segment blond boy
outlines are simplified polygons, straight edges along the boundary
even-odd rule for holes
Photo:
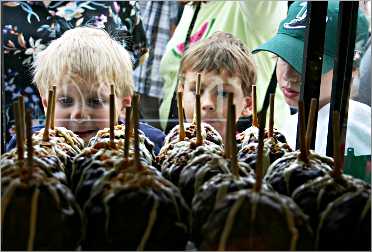
[[[109,126],[109,105],[110,85],[114,85],[116,109],[115,113],[118,119],[122,109],[130,105],[133,92],[132,66],[129,55],[122,45],[110,37],[108,33],[103,30],[95,28],[82,27],[68,30],[59,38],[55,40],[43,51],[38,54],[34,62],[34,81],[39,90],[44,108],[48,105],[48,91],[53,85],[57,85],[55,117],[56,126],[66,127],[77,134],[86,141],[96,134],[98,130]],[[164,136],[162,132],[142,123],[140,127],[148,137],[154,141],[158,150],[161,146]]]
[[[222,32],[216,32],[212,36],[205,40],[199,42],[187,50],[181,62],[180,73],[183,77],[182,85],[184,93],[183,101],[186,118],[189,122],[193,115],[197,73],[201,73],[201,105],[202,121],[212,124],[223,137],[225,134],[225,121],[227,117],[227,93],[234,93],[234,102],[236,106],[236,119],[242,116],[246,117],[251,115],[252,105],[251,95],[252,85],[256,83],[256,70],[250,54],[247,49],[240,40],[234,38],[231,34]]]

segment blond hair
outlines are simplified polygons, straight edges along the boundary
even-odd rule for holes
[[[79,27],[67,31],[59,38],[51,42],[49,46],[43,51],[37,54],[36,58],[33,64],[34,72],[34,80],[42,96],[46,96],[48,91],[52,85],[60,85],[64,82],[78,79],[87,83],[93,88],[107,87],[113,83],[116,95],[120,97],[128,96],[133,94],[133,88],[132,65],[129,54],[121,44],[111,38],[109,34],[101,29],[85,27]]]
[[[250,53],[243,43],[238,39],[234,38],[231,34],[223,32],[215,32],[212,36],[205,40],[203,40],[190,47],[185,53],[181,61],[180,72],[183,75],[186,71],[199,72],[209,72],[214,71],[220,74],[222,71],[226,71],[233,76],[239,76],[243,82],[241,87],[244,95],[247,96],[251,95],[252,87],[256,82],[257,77],[256,74],[256,69]]]

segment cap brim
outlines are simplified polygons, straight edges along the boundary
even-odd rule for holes
[[[271,39],[254,50],[253,49],[252,53],[256,53],[262,51],[267,51],[272,53],[276,55],[284,60],[294,68],[298,73],[302,74],[303,57],[304,43],[303,41],[287,35],[285,34],[278,34]],[[327,55],[324,55],[322,70],[322,74],[326,73],[332,69],[334,60],[333,58]]]

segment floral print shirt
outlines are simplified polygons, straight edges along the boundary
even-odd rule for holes
[[[46,7],[42,1],[2,1],[2,52],[4,67],[2,79],[2,125],[1,130],[2,148],[9,139],[14,130],[14,118],[12,108],[12,102],[20,95],[24,95],[26,107],[33,107],[33,124],[43,124],[45,118],[40,96],[36,88],[32,83],[32,72],[31,65],[36,54],[46,48],[51,41],[61,36],[66,30],[81,26],[92,26],[105,29],[112,37],[120,42],[130,53],[134,69],[147,51],[146,37],[139,14],[139,9],[137,1],[51,1]]]

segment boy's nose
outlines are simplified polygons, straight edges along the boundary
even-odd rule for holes
[[[300,81],[301,76],[288,64],[287,65],[284,77],[286,81],[292,82],[296,82]]]
[[[203,95],[201,98],[201,109],[206,112],[210,112],[215,111],[216,107],[215,104],[209,95]]]
[[[70,115],[71,119],[88,119],[89,117],[89,116],[85,110],[81,107],[77,107],[73,109]]]

